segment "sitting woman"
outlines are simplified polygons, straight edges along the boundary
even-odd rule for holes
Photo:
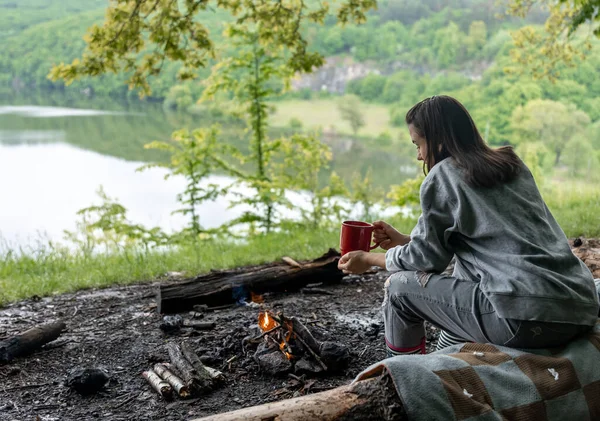
[[[407,112],[406,121],[411,138],[417,149],[417,159],[423,161],[427,174],[420,191],[422,213],[410,236],[402,234],[385,222],[375,222],[374,238],[387,253],[349,252],[340,259],[339,268],[347,273],[362,273],[372,266],[379,266],[395,273],[386,281],[383,307],[386,343],[390,354],[425,353],[425,320],[443,329],[442,340],[444,345],[461,342],[489,343],[518,348],[535,348],[559,346],[589,330],[598,318],[599,302],[591,272],[571,251],[566,237],[542,199],[531,173],[510,147],[492,149],[486,145],[468,112],[457,100],[447,96],[434,96],[420,102]],[[452,277],[442,274],[454,256],[455,265]]]

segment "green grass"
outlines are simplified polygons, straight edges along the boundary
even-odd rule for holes
[[[315,129],[320,127],[326,130],[333,126],[338,133],[353,134],[350,125],[345,121],[341,119],[337,104],[338,99],[319,99],[310,101],[298,100],[286,100],[273,103],[276,110],[272,117],[271,122],[274,127],[283,127],[288,126],[291,118],[296,118],[303,122],[307,129]],[[361,103],[361,107],[365,120],[365,126],[359,130],[358,135],[375,137],[387,130],[393,137],[397,138],[402,129],[391,126],[389,108],[379,104]]]
[[[36,295],[41,296],[56,294],[85,288],[127,284],[153,280],[169,271],[184,272],[191,274],[206,272],[212,269],[228,268],[251,264],[257,264],[278,259],[285,255],[298,259],[314,258],[327,251],[328,247],[335,247],[338,240],[335,233],[317,230],[313,232],[301,231],[288,235],[276,234],[254,238],[246,244],[235,244],[224,242],[208,242],[201,244],[197,250],[191,247],[184,247],[162,252],[144,252],[128,250],[108,255],[91,255],[72,254],[51,249],[42,250],[32,255],[23,256],[9,255],[0,260],[0,304]]]
[[[279,233],[254,237],[244,244],[229,242],[208,242],[201,244],[198,249],[184,247],[162,252],[143,252],[127,250],[115,254],[87,256],[62,252],[49,248],[27,255],[8,254],[0,259],[0,306],[8,302],[26,298],[36,295],[45,296],[88,288],[130,284],[155,280],[169,271],[184,272],[191,275],[207,272],[212,269],[222,269],[274,261],[286,255],[298,260],[317,258],[331,248],[339,248],[339,230],[312,230],[300,229],[293,232]],[[398,228],[407,232],[412,228],[414,221],[398,219]]]
[[[570,238],[581,236],[590,237],[596,237],[600,236],[600,188],[594,183],[579,181],[569,181],[551,185],[549,188],[542,189],[542,193],[548,206],[561,227]]]
[[[94,287],[103,287],[152,281],[171,271],[182,272],[192,275],[206,272],[212,269],[223,269],[277,260],[286,255],[299,260],[317,257],[331,247],[338,248],[339,234],[338,229],[326,230],[321,229],[315,230],[302,229],[293,232],[265,235],[251,238],[246,243],[222,242],[213,241],[204,243],[197,249],[184,247],[162,252],[153,251],[145,253],[140,251],[128,250],[112,254],[85,255],[68,253],[48,247],[25,255],[11,252],[0,258],[0,306],[8,302],[35,296],[45,296]],[[584,236],[589,237],[600,237],[600,189],[580,182],[565,182],[543,188],[543,195],[549,207],[568,237]],[[402,232],[409,233],[416,221],[397,217],[388,220]]]

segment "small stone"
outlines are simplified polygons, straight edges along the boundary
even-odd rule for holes
[[[347,347],[336,342],[326,341],[321,344],[320,356],[322,360],[329,370],[334,371],[338,371],[342,370],[347,367],[350,357],[349,351]]]
[[[201,312],[191,311],[190,310],[189,315],[194,319],[200,319],[204,318],[204,313]]]
[[[163,317],[163,319],[159,327],[163,332],[168,333],[172,333],[176,332],[180,330],[183,324],[183,318],[179,315],[168,315]]]
[[[269,374],[273,376],[277,376],[285,374],[289,372],[292,368],[292,363],[286,358],[284,354],[279,351],[276,351],[265,354],[259,355],[255,355],[255,359],[259,365],[262,370]]]
[[[77,392],[84,395],[94,393],[102,389],[109,380],[108,372],[97,368],[83,368],[79,367],[72,370],[67,377],[66,381],[66,385]]]
[[[318,374],[324,372],[323,368],[319,365],[310,360],[309,360],[303,358],[295,363],[295,373],[300,374]]]
[[[258,345],[256,352],[255,350],[255,357],[261,355],[267,354],[272,352],[276,350],[276,346],[270,343],[263,342]]]
[[[580,238],[576,238],[573,243],[573,246],[576,247],[580,247],[583,243],[582,239]]]

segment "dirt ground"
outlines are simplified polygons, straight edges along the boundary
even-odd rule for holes
[[[216,322],[216,329],[199,332],[181,331],[174,335],[166,335],[159,328],[162,318],[156,311],[155,295],[157,287],[156,283],[78,292],[45,298],[34,298],[11,304],[0,310],[0,340],[36,325],[61,319],[67,323],[67,329],[58,339],[32,354],[0,367],[0,420],[85,420],[98,418],[105,420],[178,420],[194,418],[329,389],[349,382],[362,370],[385,357],[382,319],[380,310],[383,297],[383,283],[388,274],[384,271],[361,276],[347,276],[339,284],[321,287],[333,295],[307,295],[299,292],[264,296],[264,304],[240,305],[207,313],[203,320]],[[244,355],[242,341],[256,324],[259,311],[266,309],[297,317],[329,340],[334,340],[350,348],[351,361],[343,373],[295,378],[286,376],[274,378],[261,372],[251,353]],[[226,377],[225,384],[208,395],[198,398],[166,402],[155,393],[141,376],[142,372],[150,368],[157,362],[169,362],[165,343],[186,339],[208,365],[222,371]],[[90,396],[81,396],[63,384],[69,372],[76,367],[97,367],[107,371],[111,379],[104,390]],[[583,244],[575,243],[574,252],[585,261],[596,277],[600,277],[600,240],[583,240]],[[428,325],[429,350],[433,347],[439,331]]]
[[[17,359],[0,368],[0,420],[59,420],[99,418],[105,420],[174,420],[189,419],[328,389],[347,383],[369,365],[385,358],[382,321],[380,309],[383,296],[382,285],[388,273],[381,272],[362,276],[346,276],[340,284],[322,287],[334,295],[307,295],[300,292],[265,296],[262,305],[238,306],[207,313],[203,320],[216,322],[217,327],[211,331],[196,332],[182,331],[174,335],[166,335],[159,328],[162,317],[156,312],[155,295],[156,283],[85,291],[40,299],[36,298],[14,303],[0,310],[0,338],[21,332],[35,325],[61,319],[67,323],[67,330],[57,339],[31,355]],[[268,309],[298,318],[331,339],[348,346],[351,356],[349,367],[340,374],[301,377],[304,383],[287,376],[274,378],[261,372],[251,353],[243,355],[242,340],[256,323],[260,309]],[[226,375],[226,381],[220,388],[201,398],[166,402],[155,393],[141,376],[142,372],[152,367],[156,362],[169,361],[165,345],[168,341],[180,341],[186,337],[200,356]],[[105,369],[111,378],[104,390],[91,396],[81,396],[67,387],[64,382],[69,372],[76,367],[94,367]],[[435,328],[430,328],[431,340],[437,335]]]

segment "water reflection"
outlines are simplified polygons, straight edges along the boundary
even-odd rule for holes
[[[154,140],[166,140],[175,129],[207,126],[215,121],[209,117],[164,112],[159,104],[134,102],[128,103],[115,103],[77,98],[50,98],[45,102],[38,98],[13,98],[8,105],[0,106],[0,194],[3,200],[3,210],[0,214],[0,233],[12,245],[30,244],[42,233],[55,240],[62,238],[63,229],[74,229],[77,211],[99,201],[95,192],[101,184],[109,196],[117,198],[128,210],[129,220],[149,226],[160,226],[168,231],[180,229],[186,220],[179,214],[170,215],[177,207],[176,194],[184,190],[184,180],[177,177],[164,181],[164,170],[158,169],[138,173],[134,170],[144,162],[166,159],[160,152],[143,149],[143,145]],[[364,174],[370,166],[377,184],[384,187],[400,182],[412,174],[410,161],[405,157],[354,142],[332,139],[330,144],[334,152],[333,169],[347,181],[356,170]],[[221,198],[216,201],[204,204],[200,212],[202,226],[215,227],[242,214],[244,208],[228,209],[229,198]],[[242,127],[227,123],[223,129],[222,139],[243,149],[247,145],[247,139]],[[309,198],[306,194],[289,192],[290,198],[296,206],[304,206]],[[205,183],[230,184],[229,178],[213,175]],[[243,187],[238,186],[238,193],[248,193]]]

